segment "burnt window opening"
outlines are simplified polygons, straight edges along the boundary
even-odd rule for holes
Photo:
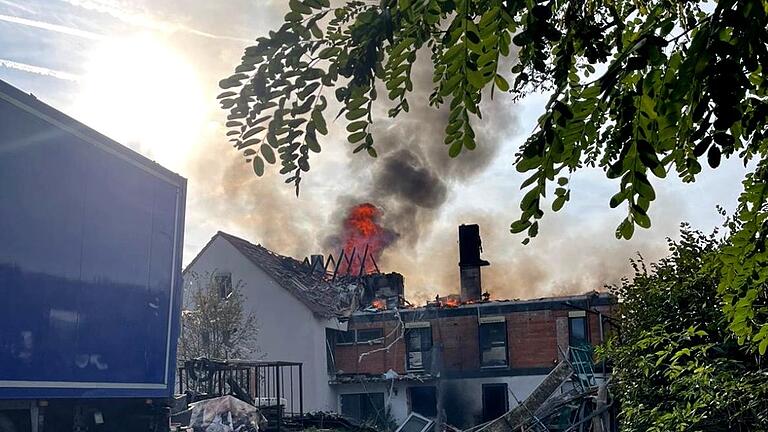
[[[384,339],[383,328],[372,328],[370,329],[364,329],[344,331],[338,331],[336,338],[336,345],[370,344],[383,343]]]
[[[337,337],[338,330],[326,328],[326,361],[327,371],[329,375],[334,375],[336,372],[335,352]]]
[[[506,321],[497,321],[495,322],[481,322],[479,328],[479,339],[481,358],[481,367],[503,367],[508,365],[507,350],[507,342]]]
[[[419,414],[423,416],[433,418],[437,417],[437,392],[435,386],[418,386],[408,388],[411,410],[411,411]]]
[[[349,331],[341,331],[337,332],[336,337],[336,345],[351,345],[355,343],[355,333],[354,329]]]
[[[373,328],[369,329],[361,329],[357,330],[357,343],[367,343],[371,344],[378,343],[383,343],[384,334],[382,328]]]
[[[587,318],[584,314],[583,316],[569,317],[569,346],[577,348],[587,348],[591,346],[589,339],[587,320]]]
[[[432,335],[430,326],[423,327],[407,328],[405,332],[406,352],[406,369],[409,371],[419,371],[428,370],[431,364]]]
[[[483,421],[484,422],[491,421],[504,415],[509,409],[507,385],[506,383],[500,383],[498,384],[484,384],[482,387]]]
[[[341,411],[342,415],[356,420],[362,423],[376,423],[379,418],[383,418],[385,413],[384,406],[384,393],[358,393],[354,394],[341,394]]]
[[[214,285],[221,299],[227,298],[232,292],[232,280],[231,273],[216,273],[213,279]]]

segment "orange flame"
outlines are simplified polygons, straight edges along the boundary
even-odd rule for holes
[[[378,310],[385,310],[386,308],[386,301],[382,299],[375,299],[371,302],[371,306],[372,306]]]
[[[357,274],[361,272],[361,264],[362,262],[362,273],[366,274],[374,272],[376,267],[374,260],[378,261],[383,251],[394,240],[395,235],[381,226],[378,222],[382,212],[375,206],[369,203],[357,204],[351,208],[344,222],[343,233],[343,250],[346,261],[352,258],[353,262],[339,269],[341,274]],[[352,257],[353,250],[355,255]]]
[[[454,297],[447,297],[443,303],[443,306],[448,307],[457,307],[461,305],[461,301]]]

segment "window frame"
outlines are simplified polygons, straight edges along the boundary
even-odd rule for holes
[[[234,291],[233,287],[232,276],[231,272],[216,272],[213,276],[213,282],[217,290],[218,294],[221,299],[225,299]],[[223,285],[222,282],[229,282]]]
[[[344,416],[353,418],[358,421],[363,422],[370,420],[376,421],[379,413],[380,412],[385,410],[386,406],[386,398],[384,392],[368,392],[346,393],[340,394],[338,399],[339,407],[339,412]],[[344,405],[343,401],[345,396],[350,397],[354,396],[358,398],[358,405],[359,413],[361,418],[356,418],[344,413]],[[363,419],[363,411],[364,401],[371,401],[370,405],[376,412],[376,417],[369,419]],[[380,411],[374,405],[372,401],[374,396],[381,398],[382,405]]]
[[[356,332],[355,343],[358,344],[364,344],[368,345],[383,344],[384,342],[384,329],[381,327],[375,327],[371,328],[357,329],[354,331]],[[360,333],[363,332],[373,332],[373,331],[377,332],[378,336],[377,337],[365,340],[360,341]]]
[[[370,345],[383,344],[385,339],[383,327],[373,327],[371,328],[353,329],[345,331],[339,330],[336,339],[336,346],[366,345]],[[379,335],[378,337],[361,341],[359,335],[362,330],[362,332],[371,331],[376,331]],[[340,335],[347,334],[351,335],[351,341],[346,341],[340,342]]]
[[[401,432],[406,426],[411,419],[413,417],[417,418],[427,423],[425,425],[419,432],[426,432],[430,430],[434,425],[434,421],[421,415],[417,413],[412,412],[407,416],[405,420],[394,432]]]
[[[356,330],[352,330],[343,331],[339,330],[336,337],[336,346],[350,346],[355,345],[356,341]],[[340,341],[340,336],[343,335],[348,335],[351,334],[353,340],[349,341]]]
[[[480,365],[481,369],[508,368],[509,366],[509,344],[508,329],[505,317],[503,315],[499,317],[489,317],[481,318],[478,324],[478,348]],[[484,364],[483,353],[483,339],[482,326],[500,325],[499,324],[503,326],[504,344],[504,365],[488,365]]]
[[[431,363],[431,354],[434,343],[431,326],[429,322],[423,323],[406,323],[406,326],[404,334],[405,350],[405,370],[408,372],[421,372],[428,371],[431,365],[425,363]],[[425,344],[423,340],[420,340],[420,350],[414,350],[410,349],[409,342],[410,341],[409,334],[414,331],[425,332],[429,335],[428,342],[429,348],[425,350],[424,347]],[[410,356],[410,352],[420,352],[422,358],[421,363],[422,363],[421,367],[411,367]],[[428,362],[424,362],[425,357],[428,357]]]
[[[589,321],[588,317],[586,313],[582,311],[581,313],[576,312],[576,313],[573,312],[569,313],[568,320],[568,329],[569,347],[574,347],[578,348],[579,346],[573,344],[574,340],[573,332],[574,326],[575,321],[579,320],[583,320],[583,326],[585,346],[592,347],[589,325]]]

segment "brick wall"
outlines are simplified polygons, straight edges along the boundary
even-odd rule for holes
[[[568,342],[568,310],[544,310],[510,312],[504,314],[507,331],[507,356],[510,369],[550,368],[559,360],[558,343]],[[349,329],[383,328],[386,339],[383,343],[336,346],[335,359],[338,373],[381,374],[391,369],[401,374],[405,373],[405,344],[402,338],[402,331],[397,320],[373,322],[357,320],[353,317],[349,323]],[[433,355],[438,356],[443,372],[460,372],[480,371],[480,355],[478,317],[473,315],[425,319],[431,324],[433,344]],[[599,320],[596,314],[588,314],[590,339],[593,345],[600,344]],[[612,313],[612,306],[597,306],[597,310],[607,314]],[[360,358],[361,353],[373,352]]]

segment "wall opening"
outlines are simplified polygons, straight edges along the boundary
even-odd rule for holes
[[[409,394],[411,411],[426,417],[433,418],[437,417],[437,391],[435,386],[418,386],[416,387],[409,387]]]
[[[508,411],[508,397],[507,384],[503,383],[498,384],[483,384],[482,389],[483,415],[483,422],[486,422],[502,416]]]

